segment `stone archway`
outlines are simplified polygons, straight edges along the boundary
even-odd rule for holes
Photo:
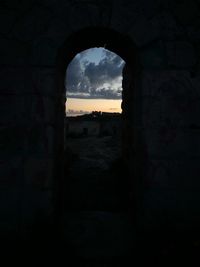
[[[133,175],[132,164],[134,150],[134,140],[137,134],[134,128],[135,112],[137,109],[137,105],[133,105],[136,98],[135,84],[138,86],[136,77],[137,77],[140,70],[138,56],[135,45],[129,37],[110,29],[104,28],[86,28],[71,35],[60,49],[57,58],[57,66],[56,70],[57,72],[56,81],[57,91],[59,92],[59,96],[56,102],[56,125],[55,150],[55,176],[56,200],[56,209],[57,213],[56,217],[62,213],[62,198],[63,194],[62,189],[63,180],[64,136],[64,132],[65,100],[66,100],[64,83],[67,66],[76,55],[82,51],[94,47],[103,47],[119,55],[126,63],[123,73],[123,80],[122,85],[123,89],[122,98],[123,133],[123,140],[122,145],[123,155],[123,160],[128,170],[132,172],[128,176],[128,180]],[[131,184],[135,182],[132,181],[127,181]],[[130,188],[133,194],[132,185]]]

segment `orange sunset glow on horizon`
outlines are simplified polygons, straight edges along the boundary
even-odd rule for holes
[[[81,114],[89,113],[93,111],[112,112],[117,112],[121,113],[122,112],[121,107],[121,100],[117,99],[118,100],[114,99],[86,99],[72,98],[68,98],[66,102],[66,115],[69,116],[75,116]]]

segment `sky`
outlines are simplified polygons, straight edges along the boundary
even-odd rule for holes
[[[66,72],[66,78],[65,83],[67,100],[66,105],[66,112],[67,116],[74,116],[92,112],[93,111],[116,112],[121,112],[121,104],[122,82],[122,70],[125,63],[118,55],[103,48],[91,48],[76,55],[69,65]]]

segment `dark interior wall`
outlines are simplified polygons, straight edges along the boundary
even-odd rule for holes
[[[136,168],[132,170],[133,176],[139,189],[140,209],[139,223],[146,228],[168,225],[175,227],[185,227],[198,224],[200,217],[200,184],[199,180],[200,152],[199,134],[200,128],[200,105],[199,86],[200,82],[199,61],[200,42],[199,27],[199,1],[157,1],[153,0],[133,1],[34,1],[24,1],[11,0],[0,3],[0,60],[1,142],[0,156],[1,160],[0,212],[1,216],[0,224],[2,233],[22,233],[28,231],[35,220],[42,215],[51,213],[55,172],[55,158],[58,152],[58,127],[62,124],[59,111],[63,109],[65,97],[56,82],[56,59],[60,48],[70,36],[79,30],[89,27],[102,27],[114,30],[131,38],[138,50],[141,67],[134,85],[133,109],[128,113],[133,120],[131,127],[137,133],[133,142],[135,146],[130,149],[130,157],[136,164]]]

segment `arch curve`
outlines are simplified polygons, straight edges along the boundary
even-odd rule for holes
[[[66,40],[62,46],[58,51],[56,64],[57,66],[57,70],[64,75],[68,65],[75,56],[79,53],[87,49],[94,47],[103,47],[115,53],[121,57],[128,65],[134,66],[137,61],[137,49],[134,43],[129,36],[125,35],[114,30],[109,28],[93,27],[95,28],[85,28],[71,34]]]
[[[112,29],[95,27],[96,28],[86,28],[71,34],[66,40],[62,46],[58,51],[56,63],[56,89],[58,97],[56,103],[56,112],[55,125],[56,129],[55,144],[55,177],[57,201],[56,202],[57,210],[56,214],[61,213],[62,208],[63,184],[63,174],[62,172],[64,164],[64,138],[65,104],[66,96],[64,80],[65,81],[66,70],[68,65],[77,54],[85,50],[96,47],[103,47],[120,56],[125,62],[125,67],[123,73],[123,83],[127,90],[123,90],[122,99],[123,121],[124,143],[125,158],[130,161],[133,146],[132,143],[134,133],[133,132],[133,126],[131,121],[133,121],[133,114],[132,110],[136,110],[132,106],[132,100],[135,99],[135,90],[131,90],[135,87],[136,75],[140,69],[139,59],[138,55],[137,48],[129,36],[120,33]],[[56,215],[57,219],[60,216]],[[125,106],[123,102],[126,102]]]

